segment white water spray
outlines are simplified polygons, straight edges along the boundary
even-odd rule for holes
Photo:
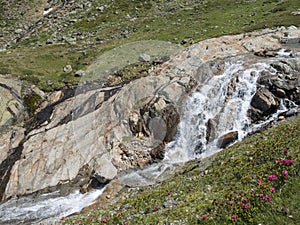
[[[245,69],[242,63],[237,61],[233,63],[226,63],[223,75],[218,76],[214,76],[205,83],[201,85],[195,93],[191,96],[186,105],[185,113],[179,127],[179,132],[176,140],[167,146],[166,160],[173,162],[184,162],[199,157],[206,157],[217,152],[220,149],[216,147],[217,138],[229,132],[234,131],[238,131],[238,139],[241,140],[252,129],[250,120],[247,114],[251,100],[256,91],[256,82],[260,71],[269,67],[268,65],[260,63],[255,64],[252,68]],[[213,134],[210,138],[207,126],[209,121],[214,121],[215,125]],[[208,141],[211,137],[214,140]]]
[[[103,193],[104,189],[103,189],[90,192],[82,194],[77,191],[76,192],[64,197],[56,196],[60,193],[55,192],[39,196],[39,200],[31,197],[23,197],[19,199],[12,199],[7,202],[0,205],[0,224],[31,224],[38,223],[42,221],[42,224],[52,224],[57,221],[61,218],[72,214],[76,212],[80,212],[83,208],[89,205]],[[51,218],[50,220],[47,218]]]

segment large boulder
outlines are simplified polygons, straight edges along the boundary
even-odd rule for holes
[[[277,99],[268,89],[264,88],[260,88],[256,93],[252,99],[251,103],[252,104],[250,105],[259,110],[265,115],[271,113],[275,111],[279,105],[279,103]]]

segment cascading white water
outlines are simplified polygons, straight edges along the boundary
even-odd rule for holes
[[[79,191],[76,192],[64,197],[59,196],[58,192],[51,193],[42,195],[37,199],[30,197],[23,197],[19,199],[18,198],[9,200],[9,201],[0,205],[0,224],[4,225],[9,224],[51,224],[63,217],[67,216],[80,211],[85,207],[90,204],[103,193],[104,189],[89,192],[84,194],[79,193]]]
[[[231,131],[238,131],[238,141],[243,138],[250,132],[260,129],[261,126],[267,122],[262,122],[258,124],[252,124],[247,114],[250,107],[251,100],[256,91],[257,83],[260,71],[267,70],[271,73],[276,73],[270,66],[264,63],[256,63],[249,66],[249,63],[243,61],[244,58],[234,57],[225,63],[224,74],[210,77],[206,77],[204,83],[200,84],[193,94],[188,98],[183,110],[184,114],[179,125],[177,134],[174,141],[170,142],[166,147],[166,151],[165,158],[159,163],[153,164],[146,169],[135,171],[120,178],[123,183],[134,186],[154,184],[165,173],[170,173],[177,165],[199,157],[207,157],[221,150],[217,145],[217,141],[219,137]],[[207,124],[209,120],[216,120],[215,129],[212,140],[208,141],[208,137]],[[277,117],[277,114],[266,121],[269,122]]]
[[[242,62],[236,61],[226,63],[223,75],[214,76],[203,84],[201,84],[197,90],[190,98],[187,102],[184,116],[179,126],[179,132],[176,139],[167,146],[166,160],[173,162],[184,162],[192,159],[196,157],[206,157],[220,150],[216,145],[218,137],[231,131],[237,131],[239,141],[252,129],[250,120],[247,115],[251,100],[256,91],[256,82],[260,71],[269,68],[268,64],[259,63],[255,64],[250,68],[245,68]],[[207,141],[208,137],[207,125],[209,120],[217,121],[214,133],[215,138],[210,142]],[[229,90],[231,86],[233,90]]]

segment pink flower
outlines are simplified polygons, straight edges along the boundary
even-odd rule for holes
[[[288,151],[288,149],[286,147],[284,150],[284,153],[287,153]]]
[[[171,191],[169,191],[168,190],[167,195],[171,195]]]
[[[274,187],[270,187],[272,188],[270,189],[273,194],[275,192],[275,188]]]
[[[207,219],[207,215],[203,215],[202,219],[203,217],[203,220],[205,220]]]
[[[283,162],[285,165],[293,165],[294,164],[294,160],[290,160],[284,159]]]
[[[233,205],[233,201],[228,201],[229,206],[230,205]]]
[[[274,174],[268,176],[268,180],[272,181],[276,179],[278,177]]]
[[[244,204],[243,207],[246,211],[249,207],[249,205],[248,204]]]
[[[232,215],[232,220],[236,221],[237,217],[236,215]]]
[[[248,200],[245,196],[243,199],[243,201],[248,202]]]
[[[257,180],[258,183],[262,183],[262,180],[260,179]]]
[[[253,165],[256,165],[258,163],[255,161],[254,160]]]
[[[261,198],[264,202],[266,199],[266,197],[265,196],[261,196]]]
[[[272,199],[273,198],[269,195],[267,195],[266,198],[266,200],[271,201]]]
[[[286,176],[288,175],[288,171],[287,170],[283,170],[282,173],[285,177]]]
[[[153,208],[154,213],[155,212],[158,211],[158,206],[155,205]]]

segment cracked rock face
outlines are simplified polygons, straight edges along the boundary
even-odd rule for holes
[[[162,140],[155,140],[155,135],[149,126],[151,119],[155,118],[155,114],[165,123],[167,131],[174,134],[179,120],[178,107],[183,98],[187,95],[187,88],[190,82],[190,76],[151,76],[134,81],[124,87],[105,102],[101,91],[87,93],[88,97],[77,96],[83,99],[90,99],[83,104],[77,104],[75,97],[62,102],[53,109],[50,121],[29,133],[24,143],[21,157],[14,165],[11,171],[9,182],[7,183],[3,199],[16,195],[22,195],[31,193],[75,179],[83,165],[87,165],[94,170],[94,175],[109,180],[113,179],[119,171],[146,165],[152,160],[150,153],[151,149],[161,144]],[[80,105],[84,109],[86,105],[94,105],[91,101],[101,102],[100,107],[89,112],[80,117],[63,124],[57,121],[64,115],[70,114],[75,105]],[[143,114],[144,132],[132,133],[129,120],[133,112],[139,112],[149,106],[153,107],[151,111],[153,115]],[[178,122],[168,119],[174,114]],[[161,105],[154,108],[158,98]],[[167,134],[165,139],[171,139]],[[96,98],[90,98],[93,94]]]

